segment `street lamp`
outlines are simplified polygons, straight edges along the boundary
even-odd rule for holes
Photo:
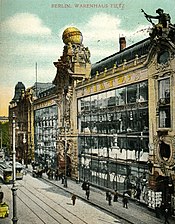
[[[16,180],[16,158],[15,141],[15,115],[13,112],[12,128],[12,137],[13,149],[12,153],[13,157],[12,170],[12,186],[11,191],[12,189],[13,206],[13,219],[12,217],[13,224],[17,223],[18,220],[17,215],[17,202],[16,204],[17,193]]]
[[[26,147],[24,147],[25,151],[24,149],[25,154],[25,158],[26,168],[28,168],[28,149],[26,152]],[[23,144],[25,145],[27,141],[26,138],[26,134],[24,131],[23,136]]]

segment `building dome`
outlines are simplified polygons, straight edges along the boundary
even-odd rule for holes
[[[18,82],[15,87],[15,94],[13,99],[11,100],[14,101],[19,101],[19,100],[21,96],[23,91],[24,92],[25,91],[25,87],[23,83],[22,82]]]
[[[83,38],[82,33],[75,27],[68,27],[68,28],[64,30],[62,37],[63,42],[66,44],[70,43],[73,44],[82,44]]]

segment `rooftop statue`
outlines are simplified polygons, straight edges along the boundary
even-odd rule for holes
[[[156,10],[156,13],[159,15],[155,16],[149,15],[142,9],[141,10],[144,14],[144,15],[149,22],[153,25],[152,33],[150,33],[150,36],[154,38],[154,37],[158,36],[159,37],[164,35],[166,37],[168,36],[170,29],[174,29],[174,25],[171,24],[171,18],[169,14],[166,13],[165,14],[163,9],[160,8]],[[151,20],[153,19],[157,19],[158,21],[158,23],[156,24]]]
[[[164,14],[164,10],[159,8],[159,9],[156,10],[157,15],[158,14],[157,16],[152,16],[147,14],[147,12],[146,14],[142,8],[142,11],[144,14],[147,20],[153,24],[154,25],[155,25],[152,21],[151,19],[158,19],[158,25],[164,27],[162,28],[167,28],[170,23],[171,18],[169,14],[165,13]]]

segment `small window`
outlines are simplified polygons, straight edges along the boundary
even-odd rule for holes
[[[169,78],[165,78],[167,79],[159,80],[158,85],[159,93],[158,91],[159,100],[158,98],[159,110],[159,127],[162,128],[167,128],[171,127],[170,110],[170,80]]]
[[[170,126],[170,107],[168,106],[166,107],[160,107],[159,110],[159,127],[162,128],[169,128]]]

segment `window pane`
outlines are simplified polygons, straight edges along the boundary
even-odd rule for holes
[[[100,93],[99,96],[99,100],[98,105],[99,109],[106,108],[107,106],[106,92],[104,93]]]
[[[165,98],[169,98],[170,96],[170,79],[163,79],[165,80],[160,80],[159,83],[159,99]]]
[[[127,103],[132,103],[136,102],[137,96],[137,84],[135,84],[133,85],[127,86]]]
[[[160,120],[159,119],[160,128],[165,128],[163,127],[167,128],[170,127],[170,107],[163,107],[161,108],[160,109],[159,114],[159,118]]]
[[[96,110],[97,108],[98,98],[97,100],[97,95],[93,95],[92,97],[91,95],[91,110]]]
[[[125,88],[116,89],[116,105],[122,105],[126,103],[126,88],[124,87]]]
[[[108,107],[113,106],[115,106],[116,105],[115,100],[115,90],[111,90],[113,91],[108,91],[107,94],[107,105]]]
[[[149,100],[148,99],[148,83],[146,80],[145,82],[141,82],[139,85],[139,96],[138,101],[141,102]]]

